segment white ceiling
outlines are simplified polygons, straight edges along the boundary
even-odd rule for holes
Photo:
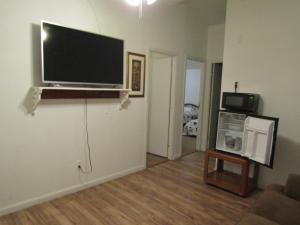
[[[214,24],[218,24],[225,23],[226,9],[226,0],[159,0],[165,3],[170,5],[183,4],[193,9],[197,14],[200,20],[211,25]]]
[[[187,1],[188,0],[160,0],[166,2],[168,4],[174,4],[183,3]]]
[[[226,7],[226,0],[157,0],[157,3],[154,3],[155,6],[158,6],[162,4],[165,5],[169,6],[184,5],[190,10],[189,15],[193,15],[198,22],[199,20],[199,24],[209,24],[207,25],[221,24],[225,23]],[[122,6],[127,5],[124,0],[112,0],[116,3],[118,3],[122,2]],[[153,8],[151,7],[145,7],[148,8]],[[109,1],[113,1],[111,0],[106,0]]]

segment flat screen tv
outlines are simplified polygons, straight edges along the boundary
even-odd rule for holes
[[[124,41],[114,38],[77,30],[42,21],[41,28],[42,58],[42,79],[44,83],[67,84],[104,85],[119,86],[123,85]]]

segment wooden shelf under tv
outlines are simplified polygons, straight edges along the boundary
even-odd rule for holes
[[[42,99],[86,99],[105,98],[109,99],[114,98],[120,98],[121,100],[120,105],[120,109],[123,109],[123,106],[128,102],[130,89],[99,88],[79,87],[35,87],[37,86],[31,88],[32,92],[33,100],[31,112],[33,115],[37,107],[37,106]]]

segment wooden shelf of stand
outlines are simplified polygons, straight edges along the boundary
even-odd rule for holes
[[[214,150],[210,150],[206,152],[204,167],[204,181],[208,184],[213,185],[228,191],[232,192],[241,196],[246,196],[252,191],[256,188],[259,168],[258,164],[254,164],[254,174],[253,178],[249,178],[249,172],[250,162],[248,159],[235,155]],[[224,171],[224,161],[232,162],[241,166],[241,174],[237,174],[229,171]],[[216,170],[209,171],[209,162],[210,158],[218,159]]]
[[[206,182],[215,186],[217,186],[234,193],[236,193],[240,195],[246,195],[242,193],[240,191],[241,176],[237,174],[228,171],[224,171],[220,172],[218,171],[214,171],[210,173],[209,172]],[[252,178],[248,178],[248,182],[249,184],[246,191],[247,193],[251,192],[254,187],[254,185],[253,187],[254,182]]]

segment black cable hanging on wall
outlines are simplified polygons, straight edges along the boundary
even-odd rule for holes
[[[85,128],[86,138],[86,142],[88,149],[88,156],[90,169],[89,171],[85,171],[80,164],[78,167],[79,169],[82,173],[86,174],[89,174],[93,172],[93,166],[91,158],[91,149],[89,139],[88,121],[88,115],[87,102],[87,98],[85,98],[84,110],[85,118]]]

